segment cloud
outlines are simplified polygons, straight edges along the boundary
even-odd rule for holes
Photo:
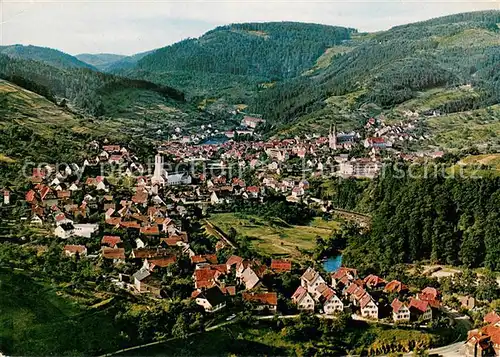
[[[6,44],[20,43],[38,45],[56,48],[74,54],[84,52],[107,52],[131,54],[164,46],[188,37],[197,37],[217,25],[238,22],[289,21],[311,22],[354,27],[364,31],[375,31],[387,29],[393,26],[458,12],[492,9],[499,9],[499,1],[446,1],[440,0],[407,2],[394,0],[380,1],[373,0],[351,1],[320,0],[316,1],[252,0],[211,0],[132,1],[110,0],[103,2],[96,0],[81,1],[77,0],[26,0],[3,0],[1,43]]]

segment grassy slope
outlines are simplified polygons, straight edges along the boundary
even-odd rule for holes
[[[40,284],[24,275],[10,271],[0,270],[0,351],[8,355],[72,355],[93,354],[106,350],[113,350],[118,348],[119,330],[113,324],[113,317],[108,315],[105,310],[84,310],[79,308],[72,302],[59,296],[55,290]]]
[[[47,137],[55,136],[55,129],[60,128],[65,128],[78,133],[91,133],[100,130],[100,126],[91,124],[86,118],[79,118],[72,113],[56,105],[45,98],[6,81],[0,79],[0,100],[3,104],[0,107],[0,128],[11,122],[28,127],[35,130],[40,134]]]
[[[431,118],[427,120],[428,125],[434,137],[434,141],[440,146],[446,148],[458,148],[468,146],[485,144],[500,145],[500,105],[496,105],[491,107],[470,111],[450,114]]]
[[[231,227],[235,228],[240,236],[246,236],[250,238],[253,248],[265,255],[279,255],[288,256],[296,259],[300,257],[300,253],[296,248],[310,251],[314,249],[316,236],[320,236],[324,238],[329,236],[334,229],[338,228],[337,222],[325,222],[318,218],[313,221],[310,226],[289,226],[283,221],[276,219],[272,222],[253,216],[238,216],[232,213],[223,213],[221,214],[215,214],[210,217],[210,221],[215,225],[227,233]]]
[[[322,342],[313,341],[295,342],[286,337],[286,327],[282,329],[274,329],[267,324],[261,322],[256,326],[247,327],[237,323],[223,328],[196,336],[187,342],[175,341],[130,352],[122,355],[133,356],[227,356],[231,355],[246,356],[302,356],[308,347],[313,346],[320,349],[324,347]],[[425,348],[439,344],[439,338],[436,334],[372,325],[360,322],[351,322],[349,328],[342,335],[346,337],[345,343],[353,353],[370,351],[377,356],[391,349],[400,350],[408,350],[414,343]],[[335,346],[340,350],[340,346]]]

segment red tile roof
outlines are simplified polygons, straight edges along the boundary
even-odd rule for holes
[[[277,293],[273,292],[270,292],[266,293],[243,293],[242,296],[243,300],[258,303],[258,304],[269,305],[277,306]]]
[[[384,291],[392,293],[393,292],[400,292],[408,289],[406,285],[396,280],[394,280],[386,284]]]
[[[176,262],[176,256],[174,255],[170,255],[172,256],[160,257],[162,258],[149,259],[148,262],[152,265],[151,269],[155,267],[155,266],[162,267],[166,267]]]
[[[240,257],[235,255],[233,255],[229,257],[226,263],[226,265],[233,266],[231,265],[235,265],[237,266],[243,262],[243,258]]]
[[[382,285],[386,283],[385,280],[375,275],[371,274],[364,278],[363,280],[366,285],[370,287],[376,287]]]
[[[295,302],[296,302],[301,299],[302,299],[305,294],[307,294],[307,290],[304,287],[300,286],[296,289],[296,290],[292,296],[292,300]]]
[[[125,259],[125,249],[123,248],[107,248],[107,247],[102,249],[102,254],[103,258],[108,259]]]
[[[159,235],[159,230],[158,226],[153,226],[149,227],[141,227],[140,229],[140,233],[146,235]]]
[[[101,241],[101,244],[105,244],[111,247],[115,247],[117,244],[122,242],[120,237],[118,236],[107,236],[107,235],[103,237]]]
[[[367,304],[371,302],[372,300],[371,296],[369,294],[365,294],[361,300],[359,301],[361,309],[362,308],[364,308]]]
[[[86,251],[86,247],[83,245],[67,245],[64,247],[64,251],[81,254]]]
[[[410,302],[409,306],[410,308],[414,308],[424,313],[426,312],[429,305],[430,304],[426,301],[418,300],[414,298],[410,298]]]
[[[484,316],[484,322],[491,324],[495,324],[499,322],[500,322],[500,315],[499,315],[494,311],[492,311],[490,312]]]
[[[392,308],[395,313],[399,312],[400,309],[406,305],[398,299],[396,298],[392,301],[391,306]]]
[[[292,263],[290,261],[282,260],[277,260],[273,259],[271,262],[271,269],[278,272],[291,271],[292,267]]]

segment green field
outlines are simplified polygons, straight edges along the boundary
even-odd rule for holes
[[[61,297],[56,290],[40,284],[23,274],[11,271],[0,270],[0,352],[9,355],[38,356],[59,355],[94,355],[102,352],[119,349],[120,331],[113,324],[113,317],[109,310],[96,308],[92,309],[82,309],[70,300]]]
[[[495,105],[484,109],[480,109],[464,112],[445,115],[431,118],[427,121],[435,140],[436,144],[444,148],[454,148],[469,147],[475,145],[487,144],[500,145],[500,105]]]
[[[470,155],[462,159],[455,165],[447,169],[446,173],[449,175],[453,174],[456,175],[464,175],[468,177],[487,177],[500,176],[500,154],[485,154],[481,155]]]
[[[282,255],[297,258],[301,255],[297,248],[303,250],[312,251],[315,246],[315,241],[317,236],[324,238],[328,237],[334,230],[338,228],[338,222],[332,221],[328,222],[316,217],[308,226],[292,226],[277,218],[270,221],[255,216],[230,213],[213,214],[208,220],[227,234],[232,226],[240,236],[246,236],[250,239],[252,247],[264,255]]]

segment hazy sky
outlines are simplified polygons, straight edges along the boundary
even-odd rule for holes
[[[341,1],[323,0],[319,1],[271,0],[222,0],[218,1],[200,0],[101,1],[97,0],[0,0],[0,41],[3,45],[19,43],[57,48],[73,55],[84,52],[95,53],[110,53],[131,54],[165,46],[188,37],[197,37],[218,25],[238,22],[293,21],[309,22],[354,27],[362,31],[374,31],[387,29],[393,26],[459,12],[493,9],[500,9],[500,0],[490,1],[452,1],[432,0],[398,1],[394,0],[382,1],[371,0],[357,1]]]

